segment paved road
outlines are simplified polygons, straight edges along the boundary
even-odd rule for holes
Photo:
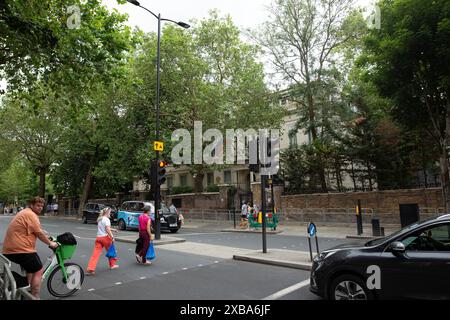
[[[157,259],[152,266],[137,265],[134,256],[134,244],[124,243],[117,243],[120,268],[115,270],[108,270],[107,259],[101,256],[95,276],[86,277],[81,291],[69,299],[155,299],[172,300],[187,299],[191,300],[220,299],[230,299],[243,300],[267,298],[293,300],[312,300],[318,298],[308,290],[309,272],[300,270],[220,258],[171,250],[164,250],[164,246],[157,246]],[[261,249],[261,235],[255,234],[228,233],[206,230],[185,229],[174,235],[165,232],[162,237],[173,237],[184,238],[188,241],[250,249]],[[40,218],[43,228],[54,235],[69,231],[76,235],[78,242],[77,251],[72,261],[85,268],[92,252],[96,231],[96,224],[83,225],[79,222]],[[282,248],[294,250],[305,250],[306,239],[300,237],[277,235],[268,235],[268,248]],[[0,216],[0,246],[11,217]],[[38,252],[43,262],[51,252],[47,247],[38,241]],[[346,242],[342,239],[322,239],[321,247],[325,248],[335,245],[337,241]],[[42,299],[54,299],[44,286],[42,292]],[[119,233],[131,233],[136,231],[123,231]]]

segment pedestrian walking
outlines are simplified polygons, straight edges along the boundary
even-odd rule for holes
[[[150,217],[151,207],[145,205],[143,214],[138,218],[139,226],[139,239],[137,240],[137,244],[135,252],[136,254],[136,259],[138,263],[149,265],[152,263],[146,260],[146,255],[152,239],[151,226],[152,221]]]
[[[247,228],[248,224],[247,216],[248,214],[248,210],[249,208],[246,202],[244,201],[242,206],[241,209],[241,218],[240,227],[243,228]]]
[[[115,240],[112,231],[117,232],[117,229],[111,228],[111,224],[110,219],[111,209],[108,207],[104,207],[100,212],[98,219],[97,218],[98,229],[93,252],[91,257],[89,261],[86,273],[89,275],[95,274],[95,270],[100,256],[104,248],[107,252]],[[118,259],[116,258],[108,257],[110,269],[115,269],[119,267],[116,263]]]
[[[29,207],[20,211],[12,220],[8,226],[3,243],[3,247],[2,252],[9,260],[18,264],[26,271],[28,283],[31,285],[31,294],[38,300],[40,296],[41,283],[43,272],[43,266],[36,250],[36,237],[44,243],[54,249],[58,247],[57,243],[50,240],[42,229],[40,223],[38,216],[44,207],[45,202],[44,198],[36,197],[29,202]]]

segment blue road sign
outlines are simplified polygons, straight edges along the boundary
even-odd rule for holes
[[[316,232],[316,227],[314,223],[310,222],[308,225],[307,230],[308,233],[310,237],[311,237],[315,236]]]

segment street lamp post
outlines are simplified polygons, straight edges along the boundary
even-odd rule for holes
[[[141,6],[139,2],[135,0],[127,0],[128,2],[141,8],[147,11],[151,14],[158,20],[157,47],[157,78],[156,107],[156,114],[155,141],[160,141],[160,75],[160,41],[161,25],[161,21],[168,21],[178,25],[186,29],[190,27],[190,25],[181,21],[177,22],[171,19],[161,18],[161,14],[156,15],[153,12],[142,6]],[[160,208],[160,186],[157,180],[157,170],[152,173],[155,189],[155,221],[156,225],[155,232],[155,239],[160,239],[161,233],[159,212]],[[155,162],[158,163],[160,155],[160,151],[156,151],[156,157]]]

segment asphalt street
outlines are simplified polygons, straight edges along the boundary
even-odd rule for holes
[[[134,244],[117,242],[116,246],[118,251],[120,268],[113,270],[109,270],[106,257],[102,256],[99,261],[95,276],[86,276],[81,290],[75,295],[66,299],[130,299],[134,300],[145,299],[175,300],[188,299],[193,300],[218,299],[257,300],[265,298],[287,300],[314,300],[319,298],[309,292],[309,272],[301,270],[233,260],[170,250],[164,250],[164,245],[156,247],[157,258],[151,266],[137,265],[134,255]],[[85,269],[93,249],[97,226],[93,224],[84,225],[79,222],[50,219],[41,216],[41,222],[43,229],[55,236],[64,232],[72,232],[78,240],[77,250],[71,261],[79,264]],[[178,234],[163,233],[161,237],[172,237],[183,238],[188,241],[250,249],[261,249],[261,235],[203,230],[181,229]],[[274,248],[296,250],[308,250],[307,240],[303,237],[277,235],[268,235],[268,248]],[[0,216],[0,245],[1,247],[7,226],[12,216]],[[37,248],[43,264],[52,252],[39,240]],[[320,244],[321,249],[329,248],[339,243],[347,242],[343,239],[330,239],[322,238]],[[42,286],[42,299],[56,299],[47,292],[46,284]],[[136,233],[136,231],[120,231],[119,235]]]

